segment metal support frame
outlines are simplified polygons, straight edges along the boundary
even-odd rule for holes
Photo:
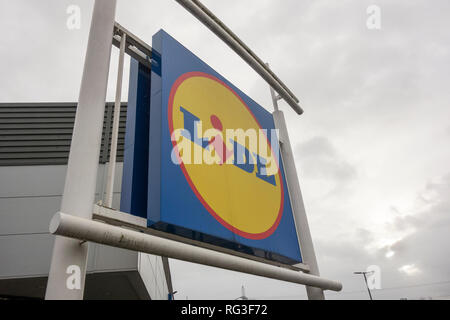
[[[94,205],[93,220],[100,221],[112,225],[123,227],[154,236],[187,244],[194,246],[216,251],[235,256],[283,268],[295,271],[309,273],[310,269],[308,265],[300,263],[293,266],[274,261],[269,260],[222,247],[191,239],[186,238],[181,236],[153,229],[147,227],[147,219],[139,217],[98,205]]]
[[[297,176],[296,170],[283,113],[278,110],[278,100],[282,98],[299,114],[303,113],[298,100],[293,94],[268,67],[233,33],[215,16],[197,0],[176,0],[218,36],[258,73],[270,86],[275,109],[274,116],[276,127],[280,129],[281,153],[283,158],[299,241],[305,263],[298,266],[279,266],[267,261],[255,261],[246,257],[217,251],[216,248],[206,248],[128,229],[119,221],[120,227],[92,220],[94,200],[98,167],[98,156],[100,151],[106,93],[112,44],[120,47],[119,70],[117,86],[112,145],[108,175],[107,198],[106,205],[111,208],[115,165],[117,136],[120,108],[124,52],[151,68],[152,48],[114,21],[117,0],[96,0],[93,14],[70,154],[65,186],[60,213],[56,214],[50,225],[50,232],[56,235],[46,295],[46,299],[83,299],[88,250],[87,241],[161,256],[305,285],[310,299],[324,299],[323,290],[341,291],[342,287],[341,283],[320,277]],[[67,281],[71,275],[68,270],[74,266],[79,268],[81,284],[79,288],[68,288]]]
[[[108,76],[109,72],[116,7],[116,0],[96,0],[94,7],[82,80],[71,146],[64,191],[62,199],[61,210],[75,216],[91,220],[95,193],[101,143]],[[87,263],[88,245],[77,240],[60,237],[56,237],[54,245],[46,295],[46,299],[55,299],[76,300],[83,299]],[[67,285],[70,270],[80,270],[80,286],[73,288]]]
[[[151,68],[152,47],[147,44],[121,25],[115,21],[114,30],[113,44],[120,49],[122,35],[125,35],[126,37],[125,53],[127,54],[149,68]]]
[[[279,94],[292,108],[296,112],[300,115],[304,112],[299,105],[299,100],[295,96],[279,78],[257,57],[255,53],[248,48],[233,32],[210,11],[202,4],[197,0],[175,0],[193,15],[214,33],[223,41],[245,61],[272,87],[276,90]]]
[[[124,32],[121,37],[120,49],[119,58],[116,91],[114,111],[113,124],[111,144],[111,148],[109,160],[107,179],[106,190],[105,202],[106,206],[112,208],[115,175],[117,154],[117,147],[119,131],[121,106],[122,86],[123,79],[124,57],[125,52],[127,35]]]
[[[103,223],[66,214],[60,212],[55,215],[50,224],[50,232],[53,234],[77,239],[84,241],[88,241],[121,248],[175,259],[249,274],[300,284],[317,287],[327,290],[340,291],[343,286],[338,282],[303,273],[290,270],[225,254],[218,252],[181,243],[166,239]]]

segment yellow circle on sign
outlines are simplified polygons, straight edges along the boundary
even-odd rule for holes
[[[238,94],[222,81],[208,74],[199,72],[193,72],[182,75],[173,85],[169,100],[169,126],[173,139],[174,150],[180,160],[180,165],[186,178],[195,194],[211,215],[224,226],[236,234],[249,239],[264,239],[272,235],[279,225],[283,211],[284,193],[279,166],[266,135],[261,132],[262,128],[251,111]],[[243,158],[249,163],[249,156],[253,157],[253,165],[247,165],[245,170],[235,165],[235,141],[248,150]],[[261,177],[261,170],[257,161],[259,155],[269,163],[276,165],[276,170],[271,170],[271,183]],[[243,140],[237,136],[230,140],[227,134],[231,130],[241,133],[250,133]],[[253,132],[257,135],[256,147],[250,138]],[[194,128],[193,132],[186,136],[186,128]],[[194,124],[193,119],[197,119]]]

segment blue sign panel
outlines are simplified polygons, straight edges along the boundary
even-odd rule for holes
[[[124,168],[124,177],[121,210],[142,216],[144,211],[148,221],[148,227],[260,257],[293,265],[302,261],[282,162],[279,156],[279,147],[272,115],[162,30],[153,37],[153,50],[151,80],[148,76],[150,72],[132,60],[128,113]],[[150,90],[150,109],[148,98],[146,90]],[[144,161],[148,161],[148,167],[144,168]],[[144,191],[148,195],[144,200]]]

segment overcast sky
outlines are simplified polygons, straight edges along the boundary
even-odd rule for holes
[[[450,2],[446,0],[227,0],[203,0],[205,4],[254,50],[300,98],[305,114],[299,118],[285,103],[280,104],[287,118],[311,229],[322,276],[343,281],[343,293],[326,293],[329,299],[367,299],[363,279],[353,275],[353,271],[362,271],[372,265],[379,265],[382,273],[382,290],[374,291],[374,298],[391,298],[450,297],[450,89]],[[3,31],[0,43],[0,102],[77,101],[93,2],[88,0],[0,0],[0,23]],[[151,36],[162,28],[264,107],[271,111],[270,91],[264,81],[208,30],[174,1],[140,0],[118,0],[117,21],[151,45]],[[241,286],[245,285],[247,295],[253,299],[303,299],[307,297],[302,286],[184,263],[171,260],[172,276],[178,299],[233,299],[240,296]],[[81,8],[81,29],[68,30],[66,9],[71,3]],[[367,29],[367,8],[374,4],[381,8],[381,30]],[[118,50],[114,49],[112,62],[108,100],[113,101]]]

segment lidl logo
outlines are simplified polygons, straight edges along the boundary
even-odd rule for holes
[[[260,239],[267,238],[277,229],[283,213],[284,193],[277,157],[264,131],[256,118],[249,108],[236,92],[216,77],[200,72],[190,72],[179,77],[172,88],[169,100],[168,122],[174,148],[172,158],[176,157],[182,171],[194,193],[212,216],[224,226],[236,234],[249,239]]]

